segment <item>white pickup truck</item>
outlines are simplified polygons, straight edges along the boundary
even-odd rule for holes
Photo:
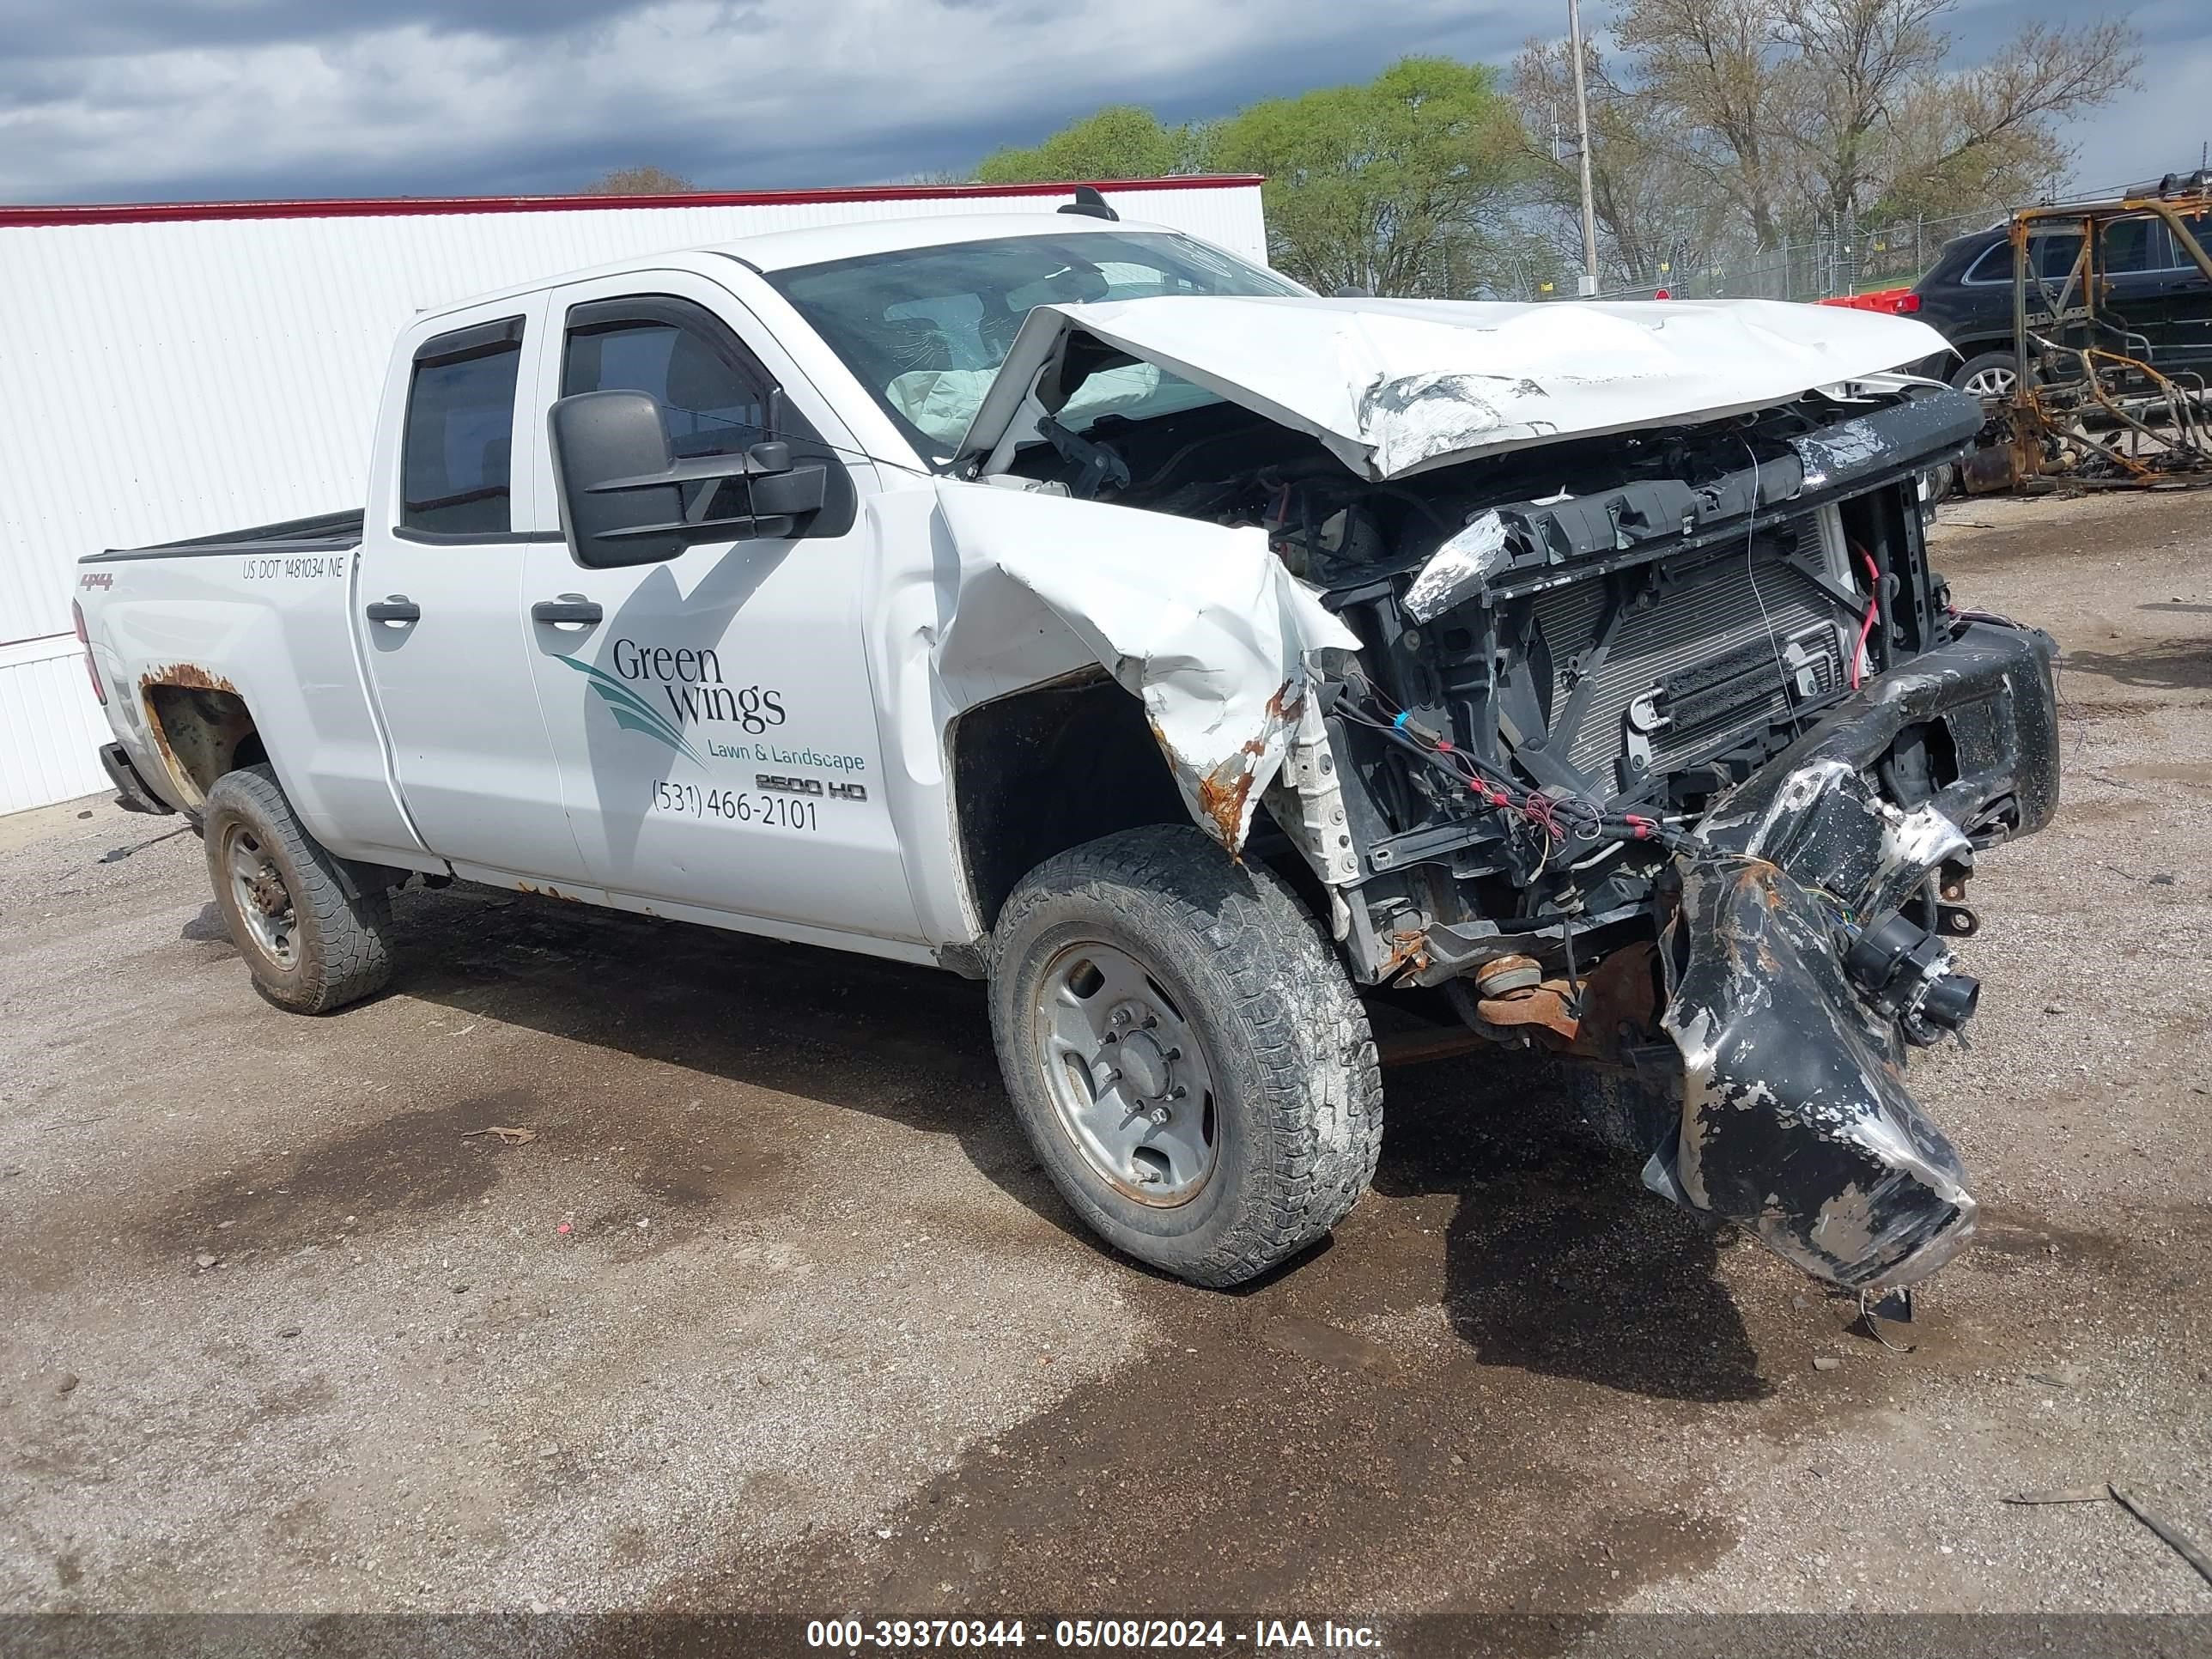
[[[1905,1091],[1903,1059],[1969,1018],[1978,989],[1952,956],[1975,854],[2048,821],[2058,788],[2049,639],[1999,617],[1956,612],[1924,556],[1921,476],[1965,446],[1981,416],[1959,393],[1888,371],[1942,349],[1923,325],[1854,310],[1765,303],[1528,306],[1324,298],[1179,233],[1120,222],[1094,198],[1059,216],[954,217],[802,230],[550,279],[418,319],[392,355],[363,510],[82,560],[79,623],[115,739],[104,758],[127,804],[197,822],[222,913],[263,994],[283,1009],[325,1013],[386,984],[391,890],[414,878],[487,883],[983,976],[1013,1105],[1066,1201],[1115,1246],[1197,1284],[1235,1284],[1299,1251],[1346,1214],[1375,1169],[1382,1116],[1370,1000],[1417,991],[1480,1034],[1643,1079],[1647,1184],[1697,1212],[1735,1221],[1813,1273],[1863,1291],[1917,1279],[1958,1249],[1975,1210],[1957,1156]]]

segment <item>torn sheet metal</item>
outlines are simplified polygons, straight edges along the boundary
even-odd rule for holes
[[[1944,860],[1971,855],[1965,836],[1931,806],[1907,812],[1881,799],[1861,773],[1838,759],[1816,759],[1799,767],[1751,813],[1732,814],[1725,798],[1700,827],[1710,851],[1677,856],[1681,892],[1663,940],[1670,994],[1661,1021],[1682,1055],[1685,1089],[1672,1176],[1683,1202],[1737,1223],[1808,1273],[1850,1288],[1905,1284],[1933,1272],[1967,1242],[1976,1207],[1956,1152],[1905,1087],[1902,1038],[1888,1016],[1872,1006],[1844,971],[1841,946],[1848,929],[1892,914]]]
[[[1498,512],[1487,509],[1437,549],[1418,572],[1401,603],[1406,612],[1423,624],[1482,592],[1491,574],[1505,562],[1506,526]]]
[[[1820,1277],[1853,1287],[1903,1284],[1929,1274],[1966,1243],[1974,1212],[1956,1154],[1905,1090],[1901,1060],[1918,1012],[1862,989],[1846,969],[1845,950],[1889,921],[1943,863],[1969,861],[1968,830],[1981,844],[2043,828],[2056,808],[2059,770],[2051,638],[2036,631],[1979,620],[1837,706],[1784,755],[1714,801],[1696,828],[1705,849],[1676,858],[1682,892],[1662,939],[1668,1000],[1661,1019],[1685,1063],[1682,1109],[1676,1141],[1655,1156],[1646,1181],[1686,1204],[1738,1222],[1789,1259]],[[1940,721],[1950,739],[1956,775],[1910,811],[1882,799],[1869,776],[1908,726]]]
[[[1820,388],[1863,381],[1949,349],[1935,330],[1909,319],[1857,310],[1763,301],[1520,304],[1307,297],[1164,296],[1032,309],[966,434],[960,458],[983,471],[1004,470],[1016,445],[1033,439],[1036,418],[1081,391],[1052,372],[1079,331],[1321,441],[1359,476],[1379,481],[1529,446],[1765,408]]]
[[[952,687],[991,691],[1036,682],[1079,649],[1139,698],[1193,818],[1233,854],[1243,847],[1261,797],[1280,770],[1317,676],[1316,652],[1358,649],[1358,639],[1283,567],[1258,527],[1232,529],[1054,495],[945,482],[938,486],[939,521],[958,566],[951,623],[934,653],[939,673]]]
[[[1792,439],[1790,443],[1802,463],[1806,489],[1815,490],[1827,487],[1832,477],[1845,477],[1887,460],[1891,448],[1875,423],[1861,416],[1826,428],[1819,435]]]
[[[1699,861],[1685,867],[1680,905],[1671,926],[1687,950],[1661,1023],[1680,1048],[1685,1068],[1682,1118],[1674,1174],[1687,1204],[1742,1225],[1782,1256],[1817,1277],[1853,1288],[1903,1284],[1933,1272],[1967,1242],[1976,1206],[1955,1151],[1907,1093],[1894,1037],[1862,1004],[1838,961],[1824,901],[1774,866]]]

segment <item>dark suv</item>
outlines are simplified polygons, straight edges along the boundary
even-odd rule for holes
[[[2099,344],[2172,374],[2212,374],[2212,283],[2175,240],[2164,220],[2148,211],[2105,218],[2099,226],[2100,317]],[[1926,365],[1926,373],[1947,377],[1958,388],[1983,398],[2006,395],[2014,386],[2012,258],[2007,223],[1948,242],[1934,265],[1896,308],[1935,326],[1957,349],[1960,362]],[[2056,295],[2080,257],[2081,234],[2079,225],[2064,221],[2033,226],[2029,246],[2035,267]],[[2200,244],[2212,250],[2212,211],[2195,207],[2183,216]],[[2032,287],[2028,300],[2031,328],[2048,325],[2050,314]],[[2187,179],[2165,181],[2170,188],[2144,187],[2142,195],[2171,194],[2196,182]]]

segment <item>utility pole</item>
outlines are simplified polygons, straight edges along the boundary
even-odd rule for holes
[[[1595,295],[1598,285],[1598,261],[1591,170],[1589,126],[1584,71],[1583,37],[1579,18],[1579,0],[1568,0],[1580,145],[1580,185],[1585,272],[1578,290],[1585,297]]]

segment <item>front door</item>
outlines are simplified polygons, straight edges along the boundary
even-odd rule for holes
[[[888,806],[861,618],[869,534],[849,461],[822,441],[830,419],[787,370],[774,374],[727,319],[740,313],[732,296],[694,274],[659,272],[583,283],[556,292],[540,374],[563,396],[611,388],[645,391],[659,404],[672,456],[740,454],[770,436],[790,442],[794,458],[830,463],[829,503],[796,538],[701,544],[663,564],[619,569],[584,568],[562,544],[531,546],[526,562],[526,613],[537,609],[530,649],[568,805],[592,880],[622,904],[679,914],[685,908],[792,926],[793,938],[829,932],[912,943],[921,937]]]
[[[370,683],[390,743],[390,760],[404,805],[425,846],[471,876],[580,882],[584,861],[562,808],[561,779],[539,702],[522,601],[528,532],[516,530],[512,503],[534,500],[536,453],[526,440],[538,402],[536,333],[545,317],[542,295],[444,320],[444,331],[419,342],[386,396],[407,400],[393,453],[380,455],[374,474],[387,493],[368,507],[356,605]],[[355,672],[349,663],[329,665],[335,684]]]

